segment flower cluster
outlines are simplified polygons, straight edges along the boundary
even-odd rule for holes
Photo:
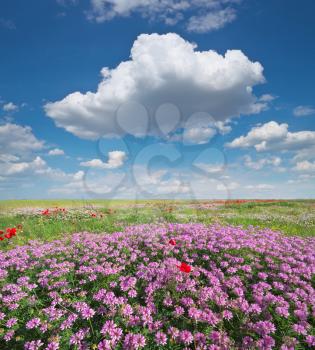
[[[315,238],[286,237],[269,229],[212,226],[208,227],[200,224],[169,224],[165,225],[145,225],[126,227],[124,231],[111,234],[98,234],[78,233],[65,239],[47,243],[32,242],[28,245],[0,253],[0,339],[1,349],[97,349],[101,350],[120,349],[132,350],[141,349],[209,349],[214,350],[245,349],[312,349],[315,345],[315,293],[314,286],[315,264]]]
[[[66,208],[62,208],[56,207],[52,209],[45,209],[41,211],[41,215],[43,216],[47,216],[56,215],[61,214],[59,213],[63,214],[67,212]]]
[[[17,227],[9,227],[4,230],[0,230],[0,241],[2,241],[6,239],[10,239],[15,236],[18,232],[22,232],[23,227],[21,226],[23,225],[17,225]]]
[[[38,211],[39,216],[55,219],[57,217],[60,219],[71,219],[76,218],[77,220],[78,216],[79,216],[86,219],[91,218],[102,218],[106,215],[111,215],[115,213],[112,209],[107,209],[107,210],[103,212],[99,212],[94,210],[86,210],[82,211],[76,210],[67,210],[66,208],[56,207],[54,208],[49,208],[42,210]]]

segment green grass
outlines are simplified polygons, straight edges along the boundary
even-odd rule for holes
[[[43,241],[58,239],[70,233],[86,231],[93,232],[111,232],[119,230],[128,225],[147,223],[180,222],[200,222],[206,224],[211,224],[215,222],[225,225],[241,225],[245,227],[252,225],[269,228],[280,231],[287,235],[308,236],[315,236],[315,201],[285,201],[264,203],[260,202],[251,202],[225,205],[221,203],[216,204],[215,208],[205,207],[212,201],[165,201],[161,200],[151,201],[118,201],[96,200],[91,201],[69,200],[52,200],[42,201],[0,201],[0,230],[21,224],[24,230],[10,240],[0,241],[0,249],[8,250],[16,245],[21,245],[35,239]],[[49,217],[31,214],[25,211],[31,208],[51,208],[59,206],[70,209],[66,215],[60,214]],[[90,215],[91,211],[97,213],[98,217],[93,219]]]

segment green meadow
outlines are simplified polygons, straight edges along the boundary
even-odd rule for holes
[[[24,200],[19,201],[0,201],[0,231],[12,227],[22,226],[15,237],[0,242],[1,249],[7,250],[17,245],[23,245],[31,240],[50,241],[75,232],[112,232],[123,229],[126,225],[130,225],[146,223],[160,223],[176,222],[180,223],[195,222],[203,223],[207,225],[218,223],[222,225],[231,225],[247,227],[252,226],[266,227],[283,232],[285,235],[310,236],[315,236],[315,200],[274,201],[270,202],[258,201],[232,201],[228,202],[216,201],[177,201],[163,200],[137,201],[119,200],[115,201],[101,200],[82,201],[78,200]],[[41,214],[45,209],[49,209],[49,215]]]

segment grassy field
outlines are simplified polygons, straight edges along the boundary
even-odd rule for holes
[[[97,200],[93,201],[63,200],[53,201],[49,200],[32,201],[27,200],[23,201],[0,201],[0,230],[4,230],[9,227],[16,227],[22,224],[22,230],[10,240],[6,239],[0,242],[1,249],[9,249],[16,245],[24,244],[33,239],[48,241],[56,239],[70,233],[86,231],[93,232],[111,232],[119,230],[128,225],[147,223],[177,222],[179,223],[198,222],[207,224],[218,223],[225,225],[260,226],[282,231],[285,235],[315,236],[315,201],[310,200],[284,201],[233,201],[229,202],[215,201],[165,201],[161,200],[153,201],[115,201]],[[49,208],[49,215],[42,215],[42,211]],[[65,207],[65,211],[55,209]]]

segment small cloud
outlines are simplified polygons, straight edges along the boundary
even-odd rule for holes
[[[260,96],[259,101],[264,102],[270,102],[276,99],[277,97],[270,94],[262,94],[264,95]]]
[[[268,184],[258,184],[256,185],[248,185],[245,187],[246,189],[255,190],[271,190],[275,188],[275,186]]]
[[[315,108],[311,106],[305,106],[299,105],[301,106],[296,107],[293,111],[294,116],[300,117],[305,116],[314,115],[315,113]]]
[[[199,144],[199,145],[208,143],[216,134],[216,130],[210,127],[204,126],[195,126],[197,127],[192,127],[185,129],[184,134],[184,140],[187,143],[195,144]]]
[[[7,123],[0,126],[0,145],[1,153],[11,154],[17,156],[25,154],[34,151],[43,149],[45,144],[44,141],[38,140],[34,135],[31,128],[28,126],[23,126],[15,124]]]
[[[84,167],[88,167],[102,169],[115,169],[121,167],[124,163],[124,162],[127,158],[126,153],[122,151],[113,151],[108,153],[108,160],[106,163],[99,159],[95,159],[85,162],[81,162],[80,165]]]
[[[237,189],[240,187],[240,184],[236,182],[232,182],[225,184],[221,183],[216,186],[218,187],[216,187],[218,191],[228,191],[226,190],[231,191]]]
[[[14,112],[18,111],[19,107],[12,102],[11,102],[4,104],[2,108],[4,110],[2,111],[9,112]]]
[[[54,156],[64,155],[65,153],[62,149],[56,148],[51,150],[47,153],[49,154],[47,155]]]
[[[295,167],[294,170],[302,172],[314,172],[315,170],[315,162],[311,162],[307,160],[299,162],[298,162]]]
[[[297,132],[289,132],[287,123],[279,124],[275,121],[271,121],[261,125],[254,126],[246,135],[241,136],[224,145],[229,148],[245,148],[254,147],[257,152],[272,151],[291,151],[298,152],[302,150],[306,150],[315,147],[315,131],[309,130],[305,130]]]
[[[248,168],[255,170],[260,170],[266,166],[268,166],[279,167],[282,161],[281,158],[275,156],[268,158],[262,158],[255,161],[248,155],[244,156],[244,165]]]
[[[223,28],[226,24],[230,23],[236,19],[236,11],[231,8],[225,8],[225,9],[208,13],[209,14],[198,16],[194,16],[190,18],[187,27],[188,31],[193,32],[200,33],[204,33],[214,31]]]
[[[212,164],[198,163],[193,164],[198,168],[199,168],[209,174],[217,174],[222,173],[223,169],[224,171],[224,166],[220,164]]]

